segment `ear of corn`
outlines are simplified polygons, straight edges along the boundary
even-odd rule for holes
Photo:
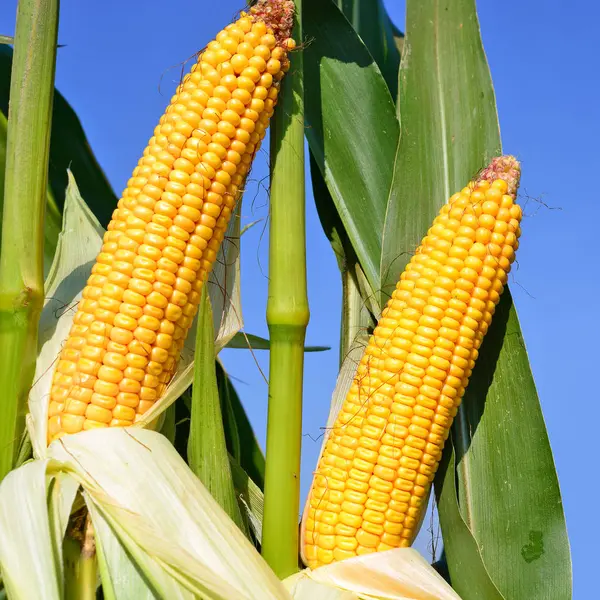
[[[290,38],[294,4],[289,0],[262,0],[216,36],[183,80],[149,142],[113,214],[102,247],[82,295],[69,336],[60,355],[53,379],[49,404],[48,442],[63,434],[101,427],[131,425],[161,397],[175,370],[178,357],[199,304],[201,290],[211,270],[254,157],[259,148],[276,103],[280,81],[288,68],[287,51],[295,46]]]
[[[317,467],[304,516],[302,548],[304,562],[313,568],[358,555],[410,545],[416,534],[442,450],[510,270],[520,235],[521,208],[514,202],[520,174],[519,163],[512,157],[500,157],[444,206],[401,277],[366,348],[350,390],[332,428]]]

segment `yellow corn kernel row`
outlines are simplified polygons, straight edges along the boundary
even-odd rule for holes
[[[263,0],[218,34],[184,78],[148,144],[114,212],[96,262],[89,278],[53,377],[49,406],[48,442],[63,434],[100,427],[132,425],[161,397],[174,372],[186,336],[198,308],[202,287],[210,272],[242,188],[275,107],[280,82],[288,68],[287,51],[295,46],[289,37],[294,5],[288,0]]]
[[[520,232],[521,208],[514,203],[520,172],[518,162],[512,157],[500,157],[443,207],[403,274],[375,329],[359,365],[352,386],[332,428],[316,470],[303,521],[302,534],[303,560],[312,568],[359,555],[410,545],[415,537],[446,438],[478,355],[478,350],[490,324],[518,246]]]

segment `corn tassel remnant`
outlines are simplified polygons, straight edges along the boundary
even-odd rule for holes
[[[428,494],[448,434],[504,286],[517,249],[522,209],[514,202],[521,169],[514,156],[497,157],[481,174],[443,207],[404,272],[384,310],[359,365],[350,390],[332,428],[317,467],[303,519],[302,548],[304,563],[313,568],[351,557],[410,545],[416,535]]]
[[[48,442],[62,435],[100,427],[129,426],[138,420],[161,396],[172,377],[187,334],[198,307],[202,286],[208,278],[254,157],[265,134],[277,100],[280,83],[289,67],[287,52],[296,46],[290,35],[294,8],[292,0],[260,0],[250,11],[222,30],[201,54],[179,86],[131,177],[105,234],[102,249],[93,268],[54,373],[49,404]]]

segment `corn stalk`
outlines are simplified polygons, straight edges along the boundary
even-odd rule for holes
[[[272,124],[271,143],[270,247],[267,316],[271,346],[265,482],[265,498],[262,543],[262,554],[276,574],[282,579],[298,570],[298,527],[300,476],[300,458],[302,423],[302,394],[305,333],[309,318],[306,282],[304,143],[302,53],[295,53],[291,58],[291,69],[283,86],[279,105]],[[293,37],[301,41],[301,0],[296,0],[297,22]]]
[[[27,396],[33,378],[37,348],[38,322],[44,298],[43,265],[44,219],[48,173],[48,163],[58,24],[59,0],[21,0],[18,5],[8,127],[2,232],[0,254],[0,377],[3,393],[0,399],[0,480],[13,468],[23,430]]]

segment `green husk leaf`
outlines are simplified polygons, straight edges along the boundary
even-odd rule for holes
[[[175,439],[176,433],[176,409],[175,404],[171,404],[163,413],[164,417],[159,431],[173,444]]]
[[[236,459],[230,456],[230,461],[231,471],[236,492],[244,513],[247,519],[253,534],[259,545],[262,537],[262,526],[264,499],[263,492],[254,482],[236,460]]]
[[[220,361],[216,360],[216,366],[217,380],[225,430],[228,451],[241,467],[261,490],[264,488],[264,479],[265,461],[264,454],[259,445],[245,410],[232,382]]]
[[[225,439],[215,367],[214,329],[210,302],[204,288],[200,305],[196,342],[194,381],[192,393],[190,435],[188,439],[188,463],[193,472],[197,475],[211,494],[242,531],[246,530],[238,505],[232,479]]]
[[[65,568],[64,568],[62,552],[62,544],[74,503],[75,503],[79,485],[73,478],[63,473],[58,473],[49,481],[48,506],[49,522],[52,534],[51,537],[55,562],[59,571],[59,581],[63,581]]]

